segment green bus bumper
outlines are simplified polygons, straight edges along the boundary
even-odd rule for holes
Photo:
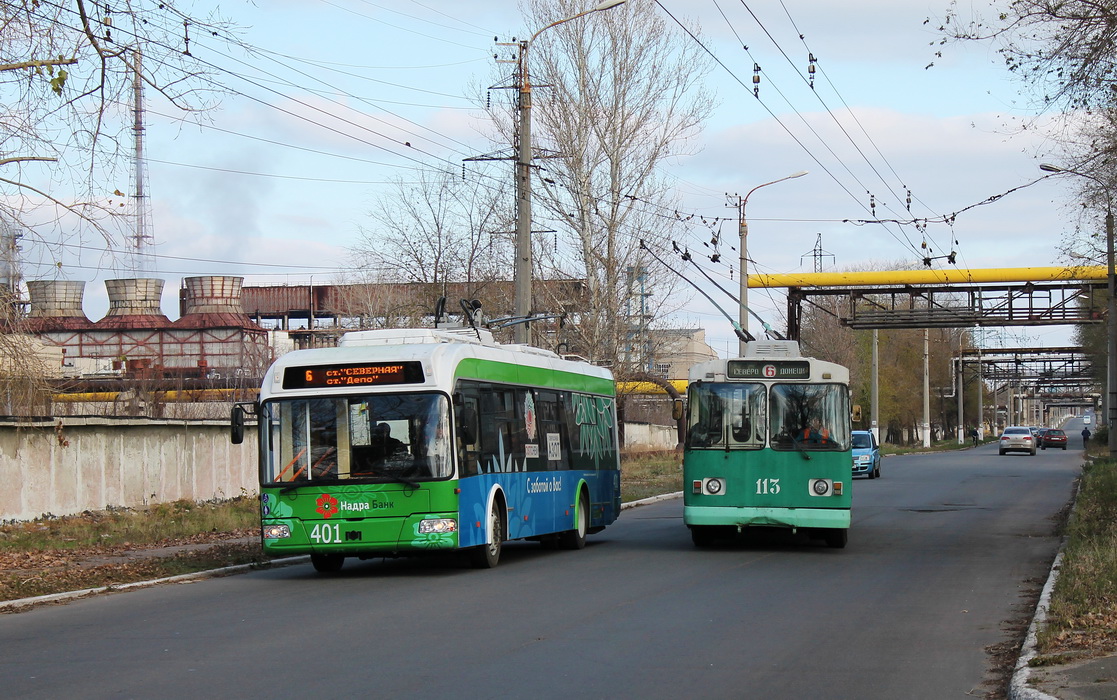
[[[744,527],[763,526],[793,528],[821,528],[848,529],[851,523],[851,510],[845,509],[800,508],[724,507],[684,506],[684,523],[689,526],[733,526]]]

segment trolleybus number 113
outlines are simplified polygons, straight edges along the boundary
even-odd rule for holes
[[[756,482],[756,495],[774,495],[780,493],[779,478],[771,479],[760,478]]]

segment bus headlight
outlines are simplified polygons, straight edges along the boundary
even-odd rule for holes
[[[264,525],[262,529],[262,535],[264,539],[279,539],[290,538],[291,534],[289,526],[285,524],[273,524],[269,525]]]
[[[439,518],[437,519],[427,519],[420,521],[418,530],[419,534],[430,534],[451,533],[457,531],[457,524],[455,519],[447,518]]]
[[[811,495],[814,496],[822,497],[831,495],[833,491],[832,481],[828,479],[811,479],[809,483],[809,490]]]
[[[725,483],[723,479],[717,478],[704,479],[703,490],[706,495],[720,495],[724,493],[725,489]]]

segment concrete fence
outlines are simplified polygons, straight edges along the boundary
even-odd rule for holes
[[[0,520],[30,520],[48,513],[58,516],[115,506],[136,507],[179,499],[200,500],[235,497],[245,491],[254,494],[258,492],[256,440],[248,438],[242,445],[231,445],[227,421],[172,421],[85,417],[57,419],[33,423],[0,425]]]
[[[654,451],[663,450],[674,450],[678,444],[677,430],[675,426],[666,426],[647,423],[625,422],[624,427],[624,447],[629,450],[639,451],[644,450]]]

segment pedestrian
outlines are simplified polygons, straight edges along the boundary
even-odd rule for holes
[[[1083,449],[1086,449],[1089,440],[1091,436],[1091,432],[1088,427],[1084,427],[1081,433],[1083,440]]]
[[[972,427],[969,434],[975,447],[979,444],[979,434],[976,426]]]

